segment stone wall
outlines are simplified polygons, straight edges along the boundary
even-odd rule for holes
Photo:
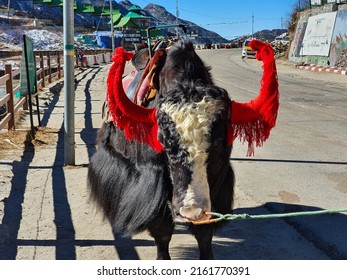
[[[324,13],[330,13],[335,11],[340,15],[347,15],[347,4],[326,4],[326,5],[314,8],[300,12],[299,20],[297,24],[295,33],[294,38],[292,38],[290,49],[288,57],[289,61],[297,63],[308,64],[315,64],[325,66],[332,66],[347,67],[346,55],[347,39],[347,32],[336,37],[333,36],[333,39],[330,48],[329,56],[306,56],[302,55],[302,43],[308,21],[310,17]],[[342,29],[347,30],[347,26],[344,20],[344,23],[346,26]]]

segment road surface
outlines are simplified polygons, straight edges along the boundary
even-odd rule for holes
[[[114,237],[111,228],[89,201],[86,180],[87,167],[90,156],[94,153],[96,132],[102,122],[100,114],[106,90],[105,86],[109,65],[86,69],[76,73],[75,125],[76,129],[76,167],[63,167],[63,135],[62,130],[65,94],[56,92],[40,104],[44,111],[42,123],[54,134],[55,142],[32,147],[25,151],[8,151],[0,161],[0,259],[87,259],[91,260],[118,259],[155,259],[155,249],[152,238],[145,233],[126,238]],[[310,73],[279,64],[279,74],[281,101],[277,125],[273,130],[269,139],[262,148],[256,149],[254,157],[245,158],[247,147],[235,142],[232,160],[236,175],[235,213],[265,214],[324,209],[347,208],[347,139],[347,115],[346,76],[338,77],[334,74]],[[216,232],[213,242],[216,259],[227,260],[290,259],[294,260],[309,259],[347,259],[347,214],[338,214],[333,216],[321,216],[280,219],[237,221],[229,222],[223,230]],[[246,101],[257,95],[260,86],[261,64],[255,60],[242,60],[240,49],[225,50],[202,50],[197,52],[212,68],[212,73],[216,84],[227,89],[232,99]],[[198,259],[198,251],[196,241],[186,230],[184,225],[178,225],[170,246],[171,258],[176,259]]]
[[[264,147],[256,149],[254,157],[244,158],[247,147],[235,142],[232,161],[235,169],[238,189],[271,212],[278,213],[298,211],[329,209],[347,209],[347,94],[346,90],[347,76],[336,75],[295,70],[278,62],[280,90],[280,107],[277,124],[271,133],[270,139],[265,143]],[[232,99],[239,101],[250,100],[259,91],[260,63],[253,59],[241,59],[238,50],[231,51],[219,50],[212,53],[200,51],[201,55],[207,63],[213,67],[213,75],[217,84],[227,89]],[[286,222],[305,239],[322,252],[326,257],[347,259],[347,242],[343,241],[347,235],[347,217],[344,213],[333,216],[321,216],[290,219]],[[307,256],[316,259],[318,255]]]

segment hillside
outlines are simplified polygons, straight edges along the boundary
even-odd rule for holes
[[[44,22],[42,29],[46,29],[53,34],[51,36],[47,33],[43,34],[40,38],[46,38],[47,40],[51,37],[56,38],[55,33],[62,38],[62,33],[63,16],[61,8],[55,8],[40,4],[33,5],[32,0],[24,1],[11,1],[10,13],[11,21],[10,25],[15,26],[22,26],[27,25],[26,29],[24,28],[15,32],[7,32],[5,27],[9,24],[7,20],[7,0],[0,0],[0,9],[2,9],[2,18],[0,14],[0,28],[3,32],[0,31],[1,45],[0,47],[5,50],[10,50],[13,44],[12,50],[20,48],[17,37],[21,37],[23,33],[33,25],[33,19],[41,21],[48,20],[48,22]],[[107,23],[110,17],[98,17],[87,14],[79,14],[75,13],[75,32],[92,32],[96,30],[109,30]],[[195,39],[193,43],[225,43],[229,41],[216,33],[205,29],[190,21],[178,19],[178,23],[182,24],[186,26],[189,34],[193,34]],[[175,24],[177,20],[175,16],[167,11],[163,6],[150,3],[143,8],[143,14],[152,18],[151,25]],[[283,30],[263,30],[255,34],[256,38],[267,40],[272,40],[277,36],[284,32]],[[36,49],[59,48],[60,43],[54,39],[54,44],[41,40],[36,44],[34,43]],[[125,0],[114,4],[124,16],[128,10],[133,4],[131,1]],[[109,1],[101,0],[93,0],[93,4],[99,6],[108,5]],[[90,3],[85,0],[76,0],[81,3]],[[168,31],[175,33],[174,29]]]
[[[186,26],[188,34],[196,34],[197,36],[194,43],[226,43],[227,40],[216,33],[205,29],[199,26],[192,22],[180,19],[178,19],[178,23]],[[175,16],[170,13],[163,7],[159,5],[152,4],[148,4],[144,9],[153,19],[152,23],[155,25],[165,24],[169,23],[174,24],[177,22]]]
[[[23,16],[40,19],[51,19],[55,25],[61,26],[63,23],[63,16],[61,8],[53,8],[46,5],[33,5],[31,1],[11,1],[11,9],[16,10],[12,15]],[[176,17],[170,13],[162,6],[153,4],[148,4],[144,9],[144,15],[152,17],[153,19],[151,23],[152,25],[165,24],[171,24],[176,23]],[[199,34],[199,39],[197,43],[210,43],[214,42],[221,43],[228,41],[216,33],[209,31],[201,27],[194,23],[180,19],[179,18],[179,23],[186,25],[190,33]],[[97,24],[101,30],[107,28],[108,19],[87,15],[89,14],[75,14],[75,26],[82,26],[94,30]],[[134,3],[127,1],[121,1],[115,4],[123,15],[127,14],[127,9],[131,7]],[[7,8],[7,0],[0,0],[0,8],[5,9]],[[92,4],[101,6],[105,3],[103,0],[95,0]],[[88,1],[82,0],[76,0],[82,3]],[[104,4],[108,5],[108,1]]]
[[[269,40],[267,41],[272,41],[276,38],[275,37],[282,35],[282,34],[287,32],[287,30],[285,29],[274,29],[272,30],[265,30],[259,31],[254,33],[254,37],[263,41]]]

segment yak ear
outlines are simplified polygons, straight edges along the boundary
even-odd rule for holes
[[[135,141],[146,144],[158,152],[163,151],[163,146],[158,140],[158,125],[156,115],[156,109],[148,109],[135,104],[125,94],[122,83],[122,74],[123,76],[126,61],[128,61],[133,57],[133,53],[127,52],[121,46],[115,50],[113,58],[113,64],[110,69],[107,80],[107,97],[106,97],[112,122],[119,128],[124,130],[126,138],[130,141]]]
[[[276,65],[274,57],[274,52],[270,45],[256,40],[252,40],[249,45],[253,50],[257,51],[256,58],[263,61],[263,73],[260,91],[257,97],[250,101],[245,103],[232,102],[232,113],[229,137],[229,143],[231,144],[234,139],[238,138],[243,142],[248,142],[248,149],[247,156],[250,156],[254,154],[254,143],[258,147],[262,145],[269,137],[271,129],[275,127],[279,104],[279,98],[278,83]]]

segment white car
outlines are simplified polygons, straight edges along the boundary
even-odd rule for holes
[[[249,45],[249,43],[252,41],[248,39],[249,40],[245,40],[242,46],[242,58],[248,57],[252,57],[255,58],[256,51],[253,50]]]

